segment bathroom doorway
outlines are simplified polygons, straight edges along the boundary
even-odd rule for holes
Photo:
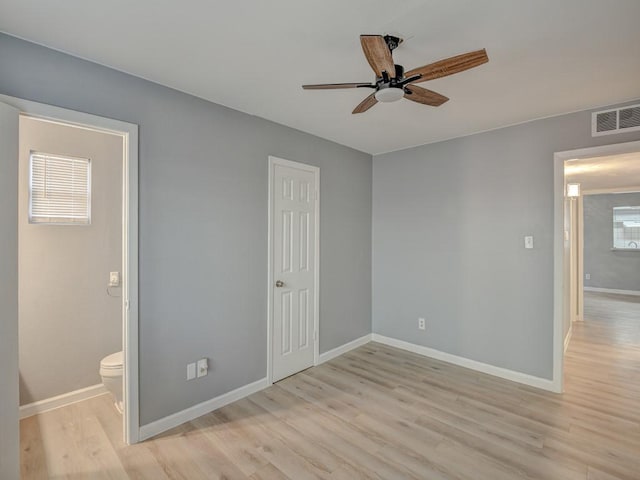
[[[138,382],[137,251],[137,125],[0,95],[0,101],[15,108],[18,127],[18,207],[19,335],[15,342],[19,344],[19,414],[22,418],[100,395],[114,400],[110,404],[117,416],[116,404],[122,411],[122,437],[127,444],[137,443],[139,437]]]
[[[122,413],[122,379],[123,373],[121,301],[122,241],[122,208],[123,138],[117,135],[23,115],[19,119],[18,231],[19,235],[19,389],[21,418],[27,417],[105,393],[113,393],[118,410]]]

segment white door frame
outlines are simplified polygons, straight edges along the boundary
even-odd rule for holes
[[[577,303],[578,313],[576,321],[584,321],[584,260],[584,192],[577,198],[577,233],[578,237],[577,242]]]
[[[122,285],[123,349],[125,353],[124,366],[124,404],[123,426],[124,440],[128,445],[139,442],[139,377],[138,328],[138,125],[21,99],[0,94],[0,101],[16,108],[24,115],[40,119],[74,126],[100,132],[122,136],[124,142],[123,155],[123,246]]]
[[[317,167],[272,156],[269,156],[268,179],[268,257],[267,302],[268,309],[267,340],[267,380],[269,385],[273,384],[272,363],[273,300],[274,287],[273,280],[273,254],[272,250],[273,240],[273,210],[274,206],[273,191],[273,184],[276,165],[294,168],[310,172],[314,174],[315,206],[315,247],[314,260],[315,264],[314,281],[314,325],[313,329],[314,347],[314,366],[319,364],[319,278],[320,265],[319,261],[320,241],[320,236],[319,232],[320,224],[320,169]]]
[[[581,292],[583,288],[583,283],[582,274],[583,265],[581,261],[583,248],[583,191],[580,196],[568,199],[569,203],[569,224],[570,228],[569,245],[569,274],[570,278],[569,285],[569,299],[570,303],[569,314],[569,332],[566,337],[569,338],[571,334],[573,322],[582,320],[582,297]],[[565,338],[565,351],[568,344]]]
[[[563,267],[564,257],[564,205],[565,191],[564,164],[565,160],[629,153],[640,151],[640,141],[631,142],[579,149],[554,153],[554,303],[553,326],[553,392],[562,393],[564,388],[563,375],[564,352],[563,321],[564,304],[567,300],[562,293],[565,280]]]

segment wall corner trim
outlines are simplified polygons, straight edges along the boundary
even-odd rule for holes
[[[557,388],[552,380],[546,379],[515,371],[487,364],[434,349],[374,333],[372,335],[372,341],[404,350],[438,360],[501,378],[548,391],[557,392]]]
[[[20,415],[20,419],[25,418],[52,410],[108,393],[108,392],[102,383],[91,386],[63,394],[24,405],[19,407]]]
[[[155,421],[140,427],[140,441],[146,440],[182,424],[209,413],[266,388],[271,386],[266,377],[246,385],[245,385],[226,393]]]
[[[326,362],[331,360],[341,355],[359,347],[368,343],[372,340],[372,334],[366,334],[366,335],[351,341],[347,343],[330,350],[324,353],[320,354],[318,364],[319,365]]]

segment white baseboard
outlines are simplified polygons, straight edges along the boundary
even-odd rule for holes
[[[573,326],[572,322],[570,325],[570,327],[565,337],[564,342],[564,352],[566,352],[572,336]]]
[[[140,441],[143,441],[220,408],[266,388],[270,386],[267,377],[212,399],[201,403],[143,426],[140,427]],[[324,353],[319,356],[318,364],[321,364],[371,341],[371,333]]]
[[[551,391],[556,391],[552,380],[542,378],[519,372],[514,371],[480,362],[419,345],[373,333],[372,336],[372,341],[398,348],[425,356],[484,373],[541,389]]]
[[[553,391],[553,381],[497,367],[407,342],[376,334],[368,334],[320,355],[318,364],[322,364],[347,352],[373,341],[391,346],[495,376],[549,391]],[[222,395],[140,427],[140,440],[143,441],[222,407],[266,388],[270,386],[267,377]]]
[[[613,289],[594,287],[588,287],[584,286],[584,291],[604,293],[608,293],[626,295],[636,296],[640,296],[640,291],[630,290]]]
[[[319,358],[318,364],[321,364],[359,347],[368,343],[371,341],[372,335],[368,334],[321,354]]]
[[[24,405],[19,408],[21,419],[62,407],[81,401],[97,396],[102,395],[108,392],[103,384],[97,384],[92,386],[81,389]]]
[[[140,441],[148,439],[182,424],[204,415],[222,407],[271,386],[266,377],[264,378],[214,398],[193,406],[181,411],[140,427]]]

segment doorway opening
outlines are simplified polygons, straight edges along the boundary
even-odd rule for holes
[[[114,413],[121,407],[124,442],[130,444],[139,442],[138,362],[138,126],[129,123],[0,95],[4,113],[15,112],[16,137],[18,194],[16,199],[18,244],[18,312],[14,331],[20,334],[4,340],[21,347],[19,367],[14,376],[20,379],[19,406],[15,406],[21,418],[53,409],[102,393],[109,393]]]
[[[555,232],[554,255],[554,390],[563,392],[563,376],[565,353],[577,330],[584,337],[589,334],[589,342],[599,341],[593,333],[598,321],[606,341],[612,345],[624,320],[614,321],[610,314],[617,309],[638,313],[634,300],[628,305],[620,305],[632,296],[640,294],[640,249],[636,248],[640,241],[640,153],[640,152],[640,141],[555,153]]]

